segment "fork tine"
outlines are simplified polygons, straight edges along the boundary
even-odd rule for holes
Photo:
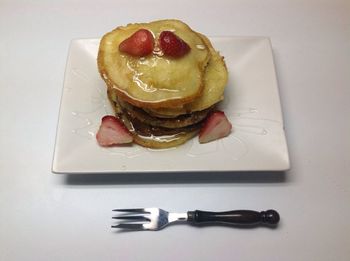
[[[117,225],[113,225],[112,228],[131,229],[134,230],[143,230],[145,229],[143,225],[144,224],[139,224],[125,223],[121,223]]]
[[[151,212],[147,211],[143,208],[136,208],[132,209],[113,209],[112,211],[125,212],[129,212],[136,213],[134,212],[141,213],[149,213]]]
[[[111,218],[116,219],[129,220],[142,221],[150,221],[150,219],[146,217],[141,215],[137,216],[138,215],[135,215],[131,216],[116,216]]]

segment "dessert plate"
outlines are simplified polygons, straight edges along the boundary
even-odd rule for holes
[[[225,93],[225,98],[220,107],[225,113],[233,125],[233,131],[228,137],[205,144],[199,144],[197,137],[178,147],[164,150],[153,150],[136,145],[120,146],[109,148],[102,148],[96,143],[95,135],[99,127],[101,119],[104,115],[113,114],[113,110],[107,98],[105,84],[98,73],[96,61],[99,43],[99,39],[85,39],[73,40],[70,47],[66,69],[60,110],[52,169],[53,173],[130,173],[228,171],[274,171],[287,170],[290,166],[275,70],[270,39],[263,37],[211,37],[212,44],[225,58],[229,73],[229,81]]]

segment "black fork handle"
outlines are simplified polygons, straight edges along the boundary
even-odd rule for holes
[[[239,226],[255,226],[263,224],[268,225],[277,225],[280,219],[278,212],[274,210],[261,211],[261,212],[249,210],[237,210],[222,212],[212,212],[197,210],[187,212],[188,216],[188,221],[194,224],[202,224],[209,223],[214,224],[216,223],[221,224],[225,224]]]

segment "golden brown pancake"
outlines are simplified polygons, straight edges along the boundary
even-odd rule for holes
[[[121,98],[136,106],[145,108],[176,107],[192,101],[199,96],[200,96],[203,88],[203,81],[205,69],[209,59],[209,51],[201,37],[183,22],[176,20],[162,20],[149,23],[131,24],[124,27],[119,27],[103,36],[100,45],[98,55],[98,66],[100,74],[108,86],[116,90]],[[145,57],[134,57],[121,52],[118,47],[121,42],[140,29],[148,29],[157,38],[161,32],[166,30],[172,31],[183,40],[191,47],[191,51],[184,56],[178,59],[173,59],[163,55],[155,50],[152,54]],[[195,48],[199,46],[204,48]]]

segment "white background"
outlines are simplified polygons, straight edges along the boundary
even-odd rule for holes
[[[171,1],[46,1],[8,1],[0,0],[0,260],[270,260],[350,260],[350,164],[350,119],[350,1],[259,1],[187,1],[183,0]],[[159,174],[112,176],[105,175],[83,176],[54,175],[50,172],[65,65],[70,40],[74,38],[96,38],[115,27],[128,23],[154,20],[163,18],[181,18],[196,30],[208,35],[270,36],[272,41],[292,168],[287,173],[173,174]],[[180,212],[194,209],[225,210],[240,208],[259,209],[276,208],[282,217],[279,228],[238,229],[223,227],[198,228],[182,225],[173,226],[159,232],[117,232],[110,229],[112,207],[156,206]]]

